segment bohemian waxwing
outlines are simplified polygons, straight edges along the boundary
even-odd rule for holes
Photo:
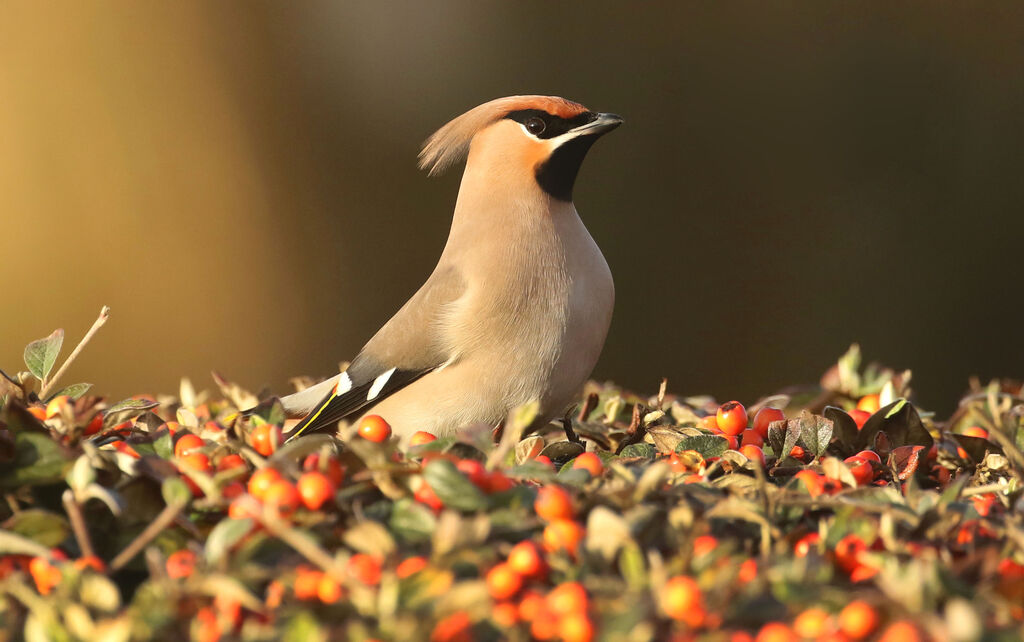
[[[623,122],[618,115],[592,112],[579,104],[558,97],[514,96],[489,101],[452,120],[429,138],[420,153],[420,166],[434,176],[466,157],[466,163],[448,240],[434,271],[410,300],[371,338],[343,373],[281,400],[290,417],[304,417],[289,436],[336,427],[339,420],[359,418],[371,412],[385,417],[397,435],[406,438],[419,429],[444,436],[470,424],[498,425],[513,408],[538,399],[541,421],[560,417],[575,400],[600,355],[612,317],[614,290],[610,268],[571,203],[573,186],[582,161],[594,141]]]

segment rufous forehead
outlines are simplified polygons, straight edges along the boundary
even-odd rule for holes
[[[588,111],[586,107],[578,103],[562,98],[541,96],[539,97],[525,97],[519,101],[512,102],[507,105],[509,112],[530,109],[542,110],[548,113],[561,118],[569,119]]]

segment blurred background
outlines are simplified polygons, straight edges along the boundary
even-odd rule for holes
[[[861,343],[867,359],[913,370],[917,399],[942,414],[951,411],[970,375],[1024,377],[1021,282],[1024,229],[1024,45],[1021,8],[1010,3],[905,5],[901,3],[563,3],[466,1],[438,3],[336,2],[268,3],[3,3],[0,20],[0,243],[5,275],[0,318],[0,368],[18,371],[24,344],[64,326],[69,351],[106,303],[113,315],[63,382],[85,380],[114,397],[144,392],[175,392],[182,374],[209,388],[212,368],[253,389],[266,385],[285,392],[291,375],[332,375],[424,280],[444,246],[461,170],[430,180],[414,166],[421,141],[452,117],[490,98],[517,93],[558,94],[625,117],[627,124],[594,146],[576,185],[576,205],[616,275],[617,305],[611,334],[595,375],[650,394],[665,375],[673,392],[750,400],[789,384],[814,381],[854,340]]]

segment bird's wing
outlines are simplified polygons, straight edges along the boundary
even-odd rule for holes
[[[439,266],[424,285],[374,336],[363,348],[339,379],[336,385],[290,433],[291,438],[327,427],[334,428],[341,419],[368,408],[424,375],[448,363],[454,357],[443,330],[450,309],[466,292],[466,282],[457,268]]]

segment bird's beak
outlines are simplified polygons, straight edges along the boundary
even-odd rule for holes
[[[604,134],[614,129],[624,122],[620,115],[609,113],[597,113],[595,119],[588,123],[572,130],[573,133],[579,136],[595,136]]]

